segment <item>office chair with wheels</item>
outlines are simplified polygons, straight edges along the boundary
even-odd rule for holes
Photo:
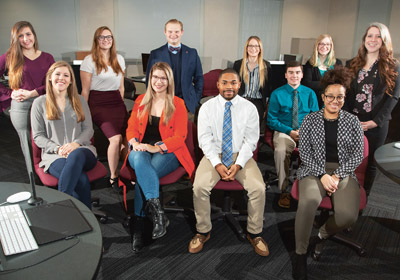
[[[226,222],[230,225],[232,229],[237,236],[240,241],[244,242],[246,239],[246,235],[238,220],[234,217],[239,215],[239,213],[234,213],[232,209],[231,192],[234,191],[244,191],[243,187],[237,180],[229,181],[225,181],[221,180],[214,186],[213,190],[224,190],[224,199],[223,206],[220,212],[212,214],[211,220],[215,220],[224,217]],[[253,158],[256,162],[257,160],[258,146],[253,153]]]
[[[366,192],[364,188],[365,172],[367,167],[368,161],[368,140],[364,135],[364,144],[363,159],[361,163],[355,171],[356,176],[358,181],[360,185],[360,201],[359,210],[361,211],[365,208],[367,203],[367,199]],[[356,250],[356,251],[359,256],[366,256],[366,251],[364,246],[358,242],[349,238],[341,233],[339,233],[329,238],[330,240],[344,244]],[[315,222],[314,225],[319,228],[324,224],[326,220],[329,216],[329,211],[333,211],[333,206],[330,197],[325,196],[321,202],[318,209],[321,210],[320,219]],[[296,200],[299,200],[299,187],[298,180],[296,180],[293,185],[291,192],[292,197]],[[319,260],[321,256],[321,252],[315,252],[315,251],[310,254],[314,260]],[[345,233],[351,231],[351,228],[344,230]]]
[[[128,214],[127,195],[128,187],[132,188],[135,186],[131,183],[136,181],[136,177],[135,172],[127,163],[127,158],[125,163],[121,169],[119,175],[120,182],[122,182],[123,192],[124,205],[127,216],[124,222],[124,226],[128,228],[131,218],[130,212]],[[165,205],[166,201],[163,201],[163,187],[178,182],[183,176],[187,174],[183,166],[179,166],[176,170],[159,179],[160,191],[160,200],[166,212],[181,212],[185,210],[184,208],[176,207],[170,207]],[[186,145],[195,164],[196,164],[195,141],[197,138],[196,127],[194,123],[188,120],[187,136],[185,141]]]
[[[32,137],[32,145],[33,155],[34,169],[39,178],[44,185],[48,187],[57,188],[58,184],[58,179],[50,174],[44,172],[44,168],[39,167],[39,163],[41,162],[41,149],[35,143]],[[97,161],[96,166],[92,169],[86,172],[89,180],[92,183],[107,176],[108,172],[104,165]],[[92,209],[93,214],[98,217],[101,223],[105,223],[108,219],[108,215],[100,210]],[[99,199],[100,198],[92,197],[92,206],[99,206]]]

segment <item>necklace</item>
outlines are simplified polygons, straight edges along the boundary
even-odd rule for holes
[[[333,122],[338,120],[339,116],[336,116],[338,117],[331,119],[333,118],[326,118],[324,114],[323,118],[325,118],[323,119],[329,122]]]

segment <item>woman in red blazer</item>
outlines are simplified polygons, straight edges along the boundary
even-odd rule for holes
[[[153,65],[150,71],[148,87],[145,94],[137,98],[130,118],[128,122],[127,137],[131,151],[128,156],[128,162],[135,171],[137,179],[136,183],[134,204],[135,212],[133,242],[133,252],[139,252],[143,246],[143,220],[146,208],[149,212],[153,223],[152,239],[164,237],[169,221],[165,215],[159,200],[159,179],[173,171],[181,164],[191,177],[194,170],[194,164],[185,143],[187,132],[187,111],[183,100],[174,96],[174,82],[172,68],[166,63],[160,62]]]

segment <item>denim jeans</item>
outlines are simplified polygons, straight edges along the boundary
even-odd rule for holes
[[[135,190],[134,207],[136,216],[145,216],[144,209],[144,202],[152,198],[159,198],[159,178],[160,178],[170,173],[178,168],[180,164],[174,153],[161,154],[157,153],[153,154],[148,152],[140,151],[131,151],[128,157],[130,166],[135,170],[137,180]]]
[[[89,149],[83,148],[79,148],[71,152],[67,158],[62,158],[58,159],[51,164],[49,168],[49,173],[59,179],[58,188],[59,191],[66,193],[76,198],[86,205],[91,210],[91,192],[90,183],[85,171],[90,170],[96,166],[97,160],[94,154]]]

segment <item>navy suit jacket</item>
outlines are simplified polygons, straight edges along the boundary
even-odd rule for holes
[[[197,53],[196,49],[187,46],[183,44],[181,46],[182,57],[181,74],[181,85],[183,97],[186,106],[190,112],[195,113],[197,107],[202,96],[203,86],[203,73],[201,64],[200,59]],[[148,63],[146,77],[146,88],[148,84],[149,73],[152,66],[157,62],[167,62],[172,68],[172,65],[168,49],[168,43],[159,48],[151,51]]]

